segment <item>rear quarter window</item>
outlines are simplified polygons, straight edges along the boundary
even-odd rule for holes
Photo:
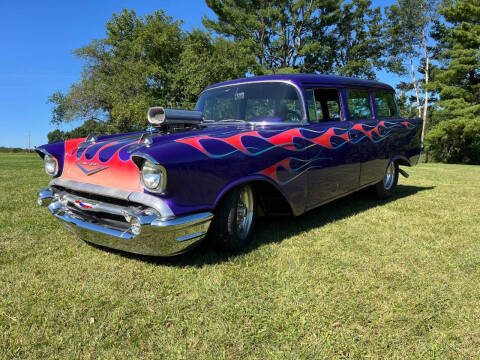
[[[368,91],[364,90],[347,90],[347,102],[348,106],[349,118],[353,120],[365,119],[369,119],[373,118],[370,103],[370,96]]]
[[[394,118],[398,117],[398,113],[394,95],[393,93],[385,92],[380,92],[376,91],[374,94],[374,98],[376,110],[377,118],[383,119]]]

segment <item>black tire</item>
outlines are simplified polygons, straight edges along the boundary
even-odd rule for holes
[[[382,199],[386,199],[390,197],[394,194],[398,181],[399,173],[398,168],[398,164],[395,162],[391,162],[388,166],[386,170],[384,178],[378,183],[374,186],[376,193],[377,197],[382,200]]]
[[[221,250],[230,251],[242,251],[246,249],[251,242],[253,235],[253,231],[257,215],[256,202],[254,188],[247,184],[235,188],[225,195],[217,207],[213,223],[210,229],[210,237],[214,245]],[[249,198],[249,205],[244,204],[246,201],[245,195]],[[250,219],[247,224],[245,221],[245,213]],[[244,208],[248,209],[244,213]]]

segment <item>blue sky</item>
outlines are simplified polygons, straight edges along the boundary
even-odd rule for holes
[[[43,1],[0,1],[0,11],[2,18],[0,25],[0,33],[3,39],[0,54],[0,106],[2,110],[0,114],[0,146],[28,147],[28,134],[31,133],[31,146],[37,146],[47,142],[46,134],[56,128],[49,124],[51,116],[51,105],[46,103],[48,96],[58,90],[66,91],[72,83],[79,79],[83,63],[72,55],[71,51],[89,43],[93,38],[101,38],[105,36],[105,24],[113,13],[119,12],[124,8],[133,9],[140,15],[151,13],[157,9],[164,9],[171,17],[184,20],[184,30],[202,26],[201,19],[204,14],[213,17],[213,13],[202,0],[106,0],[56,1],[47,0]],[[381,71],[378,75],[380,80],[391,83],[399,80]],[[62,130],[68,130],[79,124],[63,125]],[[374,4],[385,6],[387,2],[376,0]]]

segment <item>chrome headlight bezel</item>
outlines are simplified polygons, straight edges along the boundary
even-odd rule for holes
[[[47,174],[48,175],[54,177],[58,175],[59,168],[58,164],[58,160],[53,156],[49,154],[45,154],[44,159],[43,157],[44,165],[44,169]]]
[[[140,170],[140,177],[142,185],[147,191],[160,194],[165,192],[167,181],[167,173],[165,168],[161,165],[152,161],[145,159],[142,164]]]

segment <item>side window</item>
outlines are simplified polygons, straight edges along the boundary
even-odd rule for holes
[[[369,92],[365,90],[347,90],[347,98],[349,115],[350,119],[354,120],[365,119],[370,119],[373,117],[370,105],[370,99]]]
[[[385,92],[375,92],[374,94],[377,117],[381,119],[384,118],[394,118],[398,117],[397,111],[397,107],[395,101],[393,93]]]
[[[318,88],[316,89],[310,89],[306,91],[308,108],[311,122],[336,121],[341,121],[340,110],[340,99],[338,90],[334,89],[322,89]]]

